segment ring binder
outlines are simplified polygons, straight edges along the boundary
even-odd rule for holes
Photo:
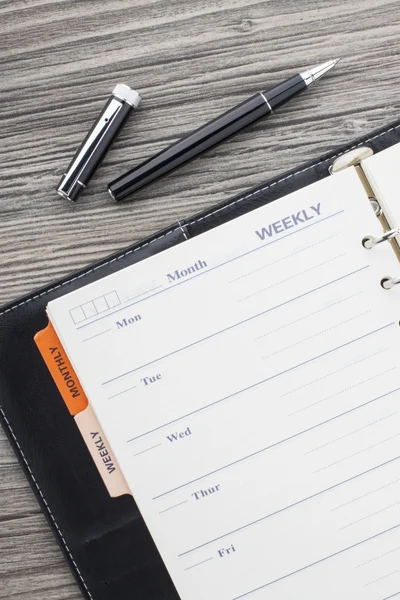
[[[356,167],[360,165],[361,161],[373,156],[374,152],[373,149],[367,146],[363,146],[353,149],[346,153],[339,155],[330,166],[328,170],[331,175],[337,173],[342,170],[352,166]]]
[[[385,230],[383,234],[379,236],[367,236],[363,238],[362,245],[368,250],[383,242],[390,241],[399,259],[398,247],[396,244],[396,239],[400,234],[400,227],[389,229],[389,223],[378,199],[376,198],[370,182],[362,167],[362,162],[375,154],[372,149],[367,146],[362,146],[336,158],[336,159],[329,168],[330,175],[334,175],[340,171],[353,166],[356,170],[364,187],[376,216]],[[389,290],[400,284],[400,277],[393,278],[391,277],[384,277],[381,281],[381,285],[385,290]]]
[[[386,215],[382,207],[380,202],[376,197],[372,186],[363,168],[363,162],[374,155],[373,149],[368,146],[360,146],[362,147],[352,149],[351,151],[342,155],[335,159],[329,168],[330,175],[334,175],[340,171],[350,167],[355,169],[366,192],[376,217],[378,218],[385,232],[391,229]],[[385,238],[374,244],[369,245],[373,238],[368,236],[361,242],[368,250],[378,243],[387,239],[391,240],[393,248],[400,261],[400,248],[396,236],[400,235],[398,233],[389,238]]]
[[[363,246],[367,249],[371,249],[375,246],[383,242],[389,241],[393,239],[400,234],[400,227],[398,227],[385,232],[383,235],[375,237],[371,236],[366,236],[362,242]]]
[[[400,227],[399,227],[386,231],[383,235],[375,237],[371,236],[366,236],[362,241],[363,246],[367,249],[371,249],[375,246],[383,242],[390,241],[396,238],[396,236],[400,235]],[[381,285],[385,290],[389,290],[393,288],[400,283],[400,277],[393,278],[389,277],[384,277],[381,281]]]

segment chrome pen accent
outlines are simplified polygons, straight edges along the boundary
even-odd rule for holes
[[[62,178],[56,190],[59,195],[71,201],[76,201],[81,193],[86,187],[91,177],[103,159],[131,111],[139,106],[141,98],[137,92],[124,84],[117,84],[102,111],[73,158],[66,172]]]
[[[307,86],[309,86],[317,81],[321,77],[331,69],[339,62],[340,58],[328,61],[316,67],[312,68],[300,73],[301,76],[304,80]]]

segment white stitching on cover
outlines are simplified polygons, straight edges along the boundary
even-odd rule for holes
[[[188,225],[192,225],[216,214],[240,202],[258,194],[274,186],[328,161],[336,158],[362,145],[394,130],[400,128],[400,124],[386,130],[370,138],[366,139],[351,147],[327,159],[315,163],[305,168],[295,172],[264,187],[243,197],[239,198],[224,206],[188,223]],[[83,277],[95,271],[100,268],[119,260],[168,235],[180,229],[187,240],[187,237],[179,221],[178,223],[179,227],[175,228],[156,238],[122,254],[93,268],[79,275],[30,298],[0,313],[0,317],[7,313],[20,307],[67,284]],[[10,424],[3,410],[0,405],[0,410],[20,452],[23,459],[35,485],[56,528],[80,579],[89,597],[94,600],[70,551],[68,546],[45,498],[33,474]]]
[[[188,223],[189,226],[199,222],[229,208],[234,205],[260,193],[274,186],[328,161],[336,158],[364,144],[390,132],[400,128],[400,124],[386,130],[370,138],[368,138],[349,148],[329,158],[312,164],[305,168],[290,174],[285,177],[275,181],[270,184],[247,195],[239,198],[226,205],[212,211],[203,216]],[[128,251],[87,271],[54,287],[50,288],[39,294],[27,299],[20,303],[11,307],[0,313],[0,316],[36,299],[87,275],[98,269],[103,267],[136,252],[146,246],[151,244],[180,229],[186,238],[186,235],[178,221],[179,226],[154,239],[151,240],[138,247]]]
[[[23,305],[41,297],[45,295],[87,275],[95,271],[100,268],[110,264],[127,256],[155,242],[180,229],[180,227],[171,230],[162,235],[147,242],[136,248],[129,250],[121,255],[117,256],[110,260],[100,264],[79,275],[68,280],[41,293],[26,299],[20,303],[11,307],[0,313],[0,317],[1,316],[16,309]]]
[[[37,489],[56,528],[67,551],[69,556],[84,587],[89,597],[94,600],[71,553],[63,535],[57,523],[45,498],[33,474],[21,448],[19,443],[5,414],[3,410],[0,405],[0,410],[7,425],[19,450],[26,466]]]
[[[180,221],[178,221],[178,223],[179,227],[185,238],[185,240],[188,240],[189,239],[185,230],[182,226]]]
[[[235,204],[247,199],[260,193],[274,186],[300,174],[304,172],[328,161],[335,159],[340,156],[347,153],[356,148],[396,129],[400,128],[400,124],[386,130],[372,137],[362,141],[355,145],[329,158],[312,164],[305,168],[290,174],[289,175],[270,184],[245,196],[235,200],[229,204],[217,209],[210,213],[201,217],[200,218],[188,223],[188,225],[194,224],[234,205]]]

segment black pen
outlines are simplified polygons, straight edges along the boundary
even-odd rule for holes
[[[274,110],[308,87],[336,65],[339,59],[335,59],[324,63],[318,66],[295,75],[272,89],[258,93],[200,128],[190,133],[173,144],[113,181],[108,186],[109,193],[115,201],[119,201],[136,191],[216,145],[260,118],[273,114]]]

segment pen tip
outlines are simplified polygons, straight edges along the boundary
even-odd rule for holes
[[[308,86],[314,83],[329,71],[339,62],[340,58],[331,60],[309,69],[302,73],[301,74],[307,86]]]

